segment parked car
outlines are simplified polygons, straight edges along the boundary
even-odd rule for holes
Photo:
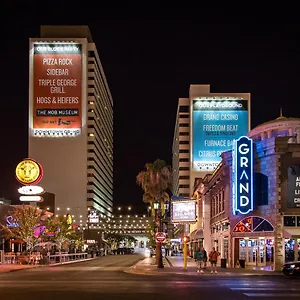
[[[283,267],[282,268],[282,272],[285,276],[290,278],[291,277],[295,277],[300,276],[300,261],[295,261],[297,262],[291,262],[285,263]]]

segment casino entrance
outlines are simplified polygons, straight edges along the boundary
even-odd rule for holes
[[[233,249],[234,265],[243,264],[246,266],[268,267],[273,268],[274,266],[274,229],[270,222],[263,218],[259,217],[248,217],[237,223],[233,230]]]

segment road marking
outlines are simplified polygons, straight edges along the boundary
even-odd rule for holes
[[[277,298],[288,299],[292,297],[296,297],[300,298],[300,293],[294,294],[280,293],[282,294],[274,293],[245,293],[243,294],[249,297],[263,297],[268,298],[272,297],[273,298]]]
[[[240,288],[238,287],[236,288],[230,288],[231,290],[236,291],[286,291],[286,287],[278,288],[265,288],[267,287],[263,288],[264,287],[260,288],[242,288],[244,287]],[[288,288],[288,292],[291,291],[300,291],[300,288]]]

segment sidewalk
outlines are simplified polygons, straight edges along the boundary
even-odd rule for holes
[[[204,274],[198,274],[197,271],[196,263],[193,258],[188,257],[187,262],[187,268],[183,269],[183,256],[171,256],[163,259],[164,268],[161,269],[157,268],[155,261],[155,257],[150,258],[146,258],[140,261],[136,264],[124,271],[127,273],[143,275],[161,275],[163,276],[173,274],[179,275],[202,276],[238,276],[236,275],[245,276],[282,276],[282,273],[278,271],[270,271],[262,269],[263,268],[256,269],[248,267],[246,268],[223,268],[217,267],[218,274],[210,274],[210,263],[207,264],[207,268],[204,272]]]
[[[51,267],[74,263],[83,262],[96,259],[97,258],[87,258],[89,259],[77,260],[70,261],[64,262],[51,264],[39,265],[31,265],[13,264],[0,264],[0,273],[5,273],[23,270],[36,268],[43,267]]]

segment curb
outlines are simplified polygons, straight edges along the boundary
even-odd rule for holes
[[[133,270],[133,268],[130,269],[123,272],[130,274],[143,275],[159,276],[180,275],[186,276],[205,277],[234,277],[238,276],[243,277],[266,277],[277,276],[281,276],[283,277],[284,275],[279,273],[265,274],[235,273],[224,273],[212,274],[208,273],[200,274],[202,275],[192,272],[194,273],[185,273],[185,271],[181,272],[171,272],[167,271],[167,272],[160,273],[156,271],[139,271]]]

